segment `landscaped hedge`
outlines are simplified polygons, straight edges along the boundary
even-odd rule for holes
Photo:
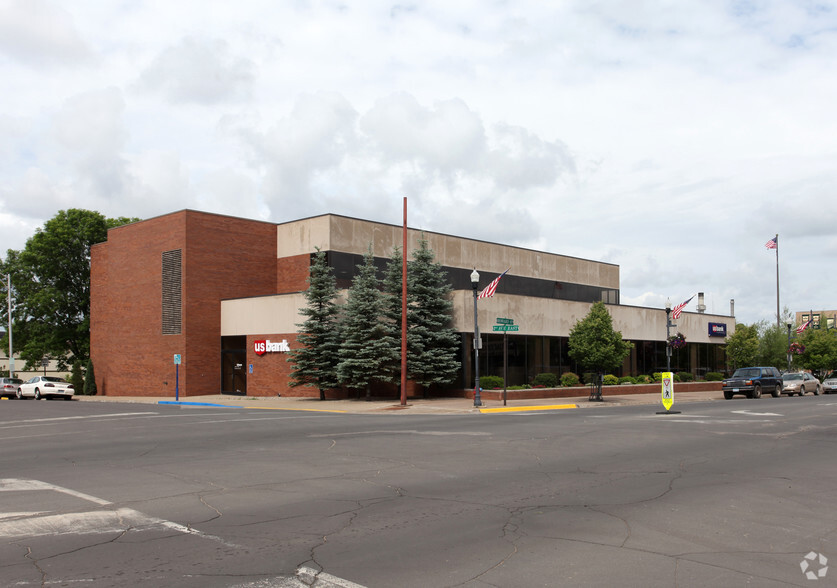
[[[503,378],[499,376],[488,375],[480,377],[480,387],[484,389],[502,389],[504,384]]]
[[[561,386],[568,387],[579,386],[580,382],[579,376],[571,372],[567,372],[562,375],[560,379]]]
[[[556,388],[558,385],[558,378],[555,374],[551,373],[540,373],[535,376],[532,382],[532,387]]]
[[[723,374],[719,372],[707,372],[704,379],[707,381],[722,381],[724,378]]]

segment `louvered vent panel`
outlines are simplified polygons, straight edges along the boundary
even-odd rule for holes
[[[181,249],[162,252],[162,334],[167,335],[181,335],[182,303],[182,268],[182,254]]]

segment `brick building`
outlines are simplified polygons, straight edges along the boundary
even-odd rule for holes
[[[316,247],[325,251],[341,288],[349,288],[356,267],[371,244],[376,262],[382,265],[402,239],[402,227],[329,214],[280,224],[185,210],[109,230],[107,242],[93,246],[91,264],[91,351],[99,392],[106,395],[174,396],[176,384],[182,396],[223,393],[252,395],[318,395],[313,388],[288,388],[287,348],[294,348],[311,258]],[[528,382],[536,373],[578,371],[567,355],[566,339],[575,323],[586,315],[592,302],[606,302],[617,330],[636,347],[621,369],[624,374],[652,373],[665,367],[665,311],[619,304],[619,267],[611,264],[429,232],[408,229],[408,257],[423,235],[453,284],[453,327],[461,333],[463,368],[455,388],[473,387],[473,296],[469,276],[475,264],[481,275],[480,288],[510,266],[494,297],[479,302],[479,322],[484,341],[480,374],[502,374],[503,335],[490,329],[500,318],[513,320],[520,330],[508,336],[509,385]],[[687,348],[676,351],[671,363],[673,371],[724,371],[723,336],[733,333],[735,320],[730,316],[683,312],[677,329],[687,336]],[[183,362],[175,369],[175,354]]]

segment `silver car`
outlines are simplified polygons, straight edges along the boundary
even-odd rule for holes
[[[800,373],[787,373],[782,376],[783,384],[782,393],[792,396],[795,394],[802,396],[808,392],[812,392],[816,395],[819,395],[821,390],[821,384],[819,380],[805,371]]]
[[[72,400],[74,393],[74,387],[62,378],[51,376],[35,376],[19,386],[17,390],[16,397],[19,399],[30,397],[37,399],[62,397],[66,400]]]
[[[8,377],[0,378],[0,397],[15,398],[18,387],[23,383],[23,379]]]
[[[825,394],[829,394],[833,392],[837,392],[837,372],[832,372],[826,376],[822,383],[822,390]]]

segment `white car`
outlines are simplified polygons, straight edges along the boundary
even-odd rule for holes
[[[74,387],[62,378],[50,376],[35,376],[19,386],[16,395],[17,399],[32,397],[36,399],[62,397],[66,400],[72,400],[74,393]]]

